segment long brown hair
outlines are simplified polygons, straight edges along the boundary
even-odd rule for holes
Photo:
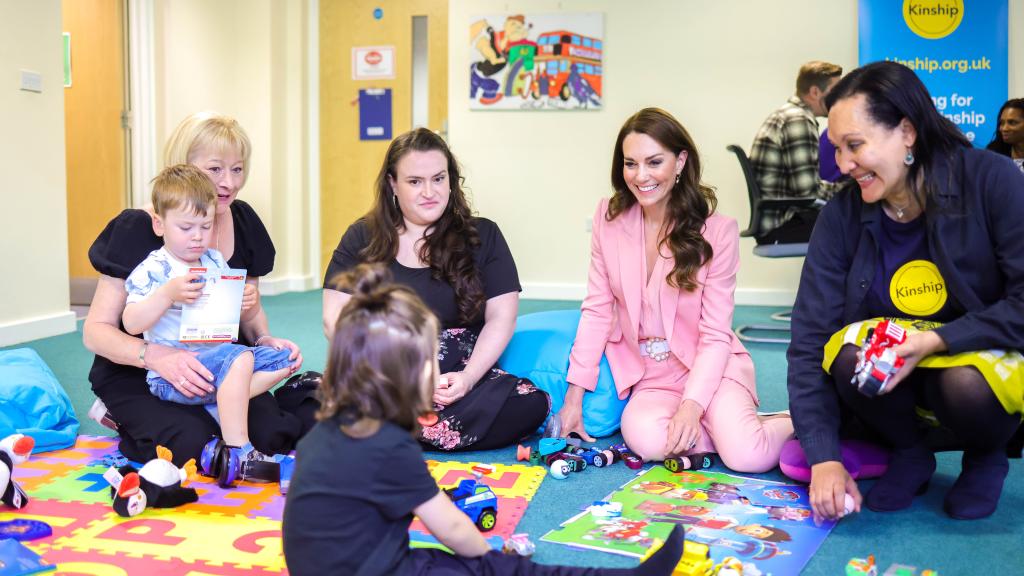
[[[373,434],[385,420],[411,431],[417,430],[417,417],[430,407],[433,386],[424,389],[424,367],[428,362],[436,366],[430,382],[436,382],[439,376],[436,372],[438,322],[433,314],[413,291],[405,287],[390,283],[390,275],[382,265],[362,264],[336,278],[338,288],[351,292],[351,298],[341,310],[330,343],[326,371],[319,388],[321,407],[316,417],[321,420],[340,416],[342,430],[351,436],[364,437]]]
[[[388,262],[396,257],[398,248],[398,236],[405,226],[403,216],[396,200],[389,179],[397,180],[397,163],[409,152],[439,151],[445,156],[451,189],[447,205],[440,218],[428,227],[418,254],[420,260],[429,266],[435,279],[443,280],[453,287],[461,323],[471,324],[480,319],[485,303],[483,285],[474,260],[474,253],[480,245],[479,235],[472,221],[472,213],[461,186],[462,182],[457,161],[442,138],[428,129],[418,128],[399,136],[391,142],[377,178],[374,205],[364,218],[369,232],[369,242],[359,255],[366,262]]]
[[[701,183],[701,168],[697,149],[685,128],[669,112],[656,108],[645,108],[627,119],[620,131],[616,140],[611,171],[611,180],[614,191],[605,216],[609,222],[636,204],[636,199],[623,178],[624,156],[622,148],[624,139],[631,133],[646,134],[676,156],[686,150],[687,158],[679,179],[670,190],[666,217],[670,230],[662,242],[668,246],[674,258],[674,267],[665,279],[671,285],[692,292],[697,286],[695,279],[699,268],[713,257],[713,250],[702,234],[707,218],[716,210],[717,202],[713,188]]]

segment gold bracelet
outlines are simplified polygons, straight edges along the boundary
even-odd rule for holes
[[[266,333],[257,338],[254,343],[254,347],[258,347],[260,346],[260,342],[264,339],[270,337],[270,333]]]
[[[148,348],[149,342],[144,340],[141,348],[138,353],[137,358],[140,363],[144,369],[149,369],[146,365],[145,358],[145,354]]]

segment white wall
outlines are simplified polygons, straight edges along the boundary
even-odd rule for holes
[[[626,117],[646,106],[660,106],[675,115],[690,132],[701,154],[705,181],[718,189],[719,211],[737,219],[742,230],[750,217],[744,181],[735,157],[724,149],[733,142],[748,150],[760,122],[792,94],[799,65],[816,58],[834,62],[849,70],[857,64],[857,1],[788,0],[780,3],[751,0],[648,0],[628,3],[614,0],[523,0],[514,4],[495,0],[450,0],[449,87],[450,142],[464,169],[477,211],[499,223],[516,258],[525,298],[583,298],[589,259],[589,234],[584,227],[600,198],[611,194],[610,161],[616,133]],[[604,108],[600,111],[542,112],[469,111],[467,98],[470,57],[468,26],[478,15],[511,13],[603,12],[605,16]],[[741,303],[791,304],[803,259],[768,260],[752,255],[753,240],[742,239],[737,299]],[[1024,0],[1011,0],[1011,94],[1024,96]]]
[[[310,254],[309,222],[317,220],[310,217],[307,163],[308,152],[306,38],[307,30],[307,1],[277,2],[270,0],[157,0],[154,9],[154,43],[156,99],[156,139],[161,151],[165,140],[181,120],[195,111],[212,110],[235,117],[247,131],[253,146],[248,180],[239,197],[252,205],[267,227],[278,249],[275,270],[261,283],[264,294],[314,288],[320,274]]]
[[[69,294],[62,54],[60,1],[25,2],[18,0],[0,0],[0,82],[0,173],[4,174],[1,190],[3,208],[0,212],[0,259],[5,270],[4,281],[0,283],[0,346],[76,330],[74,314],[69,311]],[[19,90],[21,69],[42,74],[42,93]]]

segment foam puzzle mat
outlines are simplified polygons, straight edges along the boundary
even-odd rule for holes
[[[198,493],[200,501],[172,509],[149,509],[134,518],[119,517],[110,506],[109,486],[103,476],[117,452],[117,438],[80,436],[73,448],[34,455],[15,469],[14,477],[29,495],[30,504],[21,510],[0,508],[0,522],[20,518],[44,521],[54,529],[51,537],[24,543],[58,569],[50,574],[77,575],[188,575],[287,574],[281,548],[281,526],[285,497],[280,494],[277,484],[240,483],[231,489],[221,489],[211,478],[197,477],[190,484]],[[500,546],[503,539],[512,534],[546,473],[542,467],[497,464],[494,473],[484,479],[499,499],[497,525],[485,535],[493,546]],[[463,478],[472,477],[472,463],[426,461],[439,486],[452,486]],[[440,546],[417,519],[409,529],[413,546]]]

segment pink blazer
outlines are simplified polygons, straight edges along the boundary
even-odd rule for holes
[[[600,202],[593,218],[588,294],[582,304],[582,315],[571,354],[567,380],[592,392],[596,386],[602,354],[607,355],[619,397],[624,399],[632,386],[640,380],[644,372],[638,337],[642,287],[641,208],[637,204],[610,222],[605,219],[609,199]],[[757,402],[753,363],[749,355],[732,331],[736,277],[739,263],[737,222],[733,219],[716,213],[707,219],[703,235],[713,248],[713,259],[699,269],[696,279],[698,287],[691,293],[666,284],[661,291],[661,312],[667,340],[673,353],[689,370],[683,399],[693,399],[706,409],[724,377],[746,386]]]

